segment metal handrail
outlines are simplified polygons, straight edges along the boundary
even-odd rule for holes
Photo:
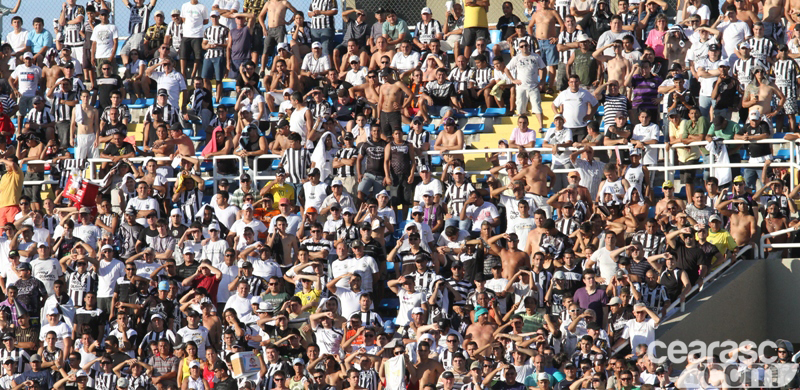
[[[764,234],[763,233],[760,239],[759,248],[760,258],[765,260],[765,248],[778,248],[782,249],[789,248],[796,248],[800,247],[800,243],[788,243],[766,244],[766,239],[774,237],[792,233],[796,231],[800,230],[800,226],[793,227],[789,228],[770,233]]]

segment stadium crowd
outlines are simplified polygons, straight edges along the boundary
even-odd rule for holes
[[[299,10],[288,0],[190,0],[166,16],[154,0],[122,0],[130,14],[127,40],[112,22],[110,2],[66,0],[50,31],[41,17],[28,22],[16,15],[0,49],[0,228],[1,390],[233,390],[378,390],[673,389],[673,366],[653,363],[645,353],[662,318],[716,267],[737,257],[753,258],[759,235],[795,226],[797,192],[786,169],[772,167],[772,146],[757,142],[784,131],[795,140],[800,32],[797,0],[682,1],[676,6],[661,0],[527,0],[523,9],[486,0],[447,3],[445,20],[434,20],[432,8],[423,8],[414,29],[391,9],[340,9],[336,0],[312,0],[308,10]],[[465,172],[463,117],[496,109],[513,116],[517,126],[497,145],[514,152],[487,154],[485,179]],[[679,165],[696,165],[713,153],[717,161],[755,163],[748,169],[681,169],[680,182],[649,169],[671,152]],[[76,200],[67,195],[86,169],[97,169],[102,179],[95,195]],[[207,186],[203,163],[219,156],[241,156],[247,171],[234,160],[217,160],[212,169],[226,177]],[[268,154],[281,155],[275,168],[255,158]],[[487,12],[501,6],[503,15],[490,27]],[[545,124],[543,100],[552,105],[553,119]],[[776,351],[784,362],[792,351],[788,342]],[[276,176],[264,184],[254,179],[265,172]],[[334,29],[338,18],[344,26],[341,42]],[[128,132],[143,124],[141,140]],[[752,141],[743,145],[722,144],[720,140]],[[251,356],[249,372],[240,357]],[[86,160],[105,158],[97,167]]]

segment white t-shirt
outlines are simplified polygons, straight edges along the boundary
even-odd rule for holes
[[[341,343],[343,338],[341,331],[333,328],[327,329],[319,325],[315,330],[316,340],[321,354],[339,355]]]
[[[349,318],[351,314],[360,310],[360,305],[359,300],[362,292],[354,292],[348,288],[340,287],[337,286],[336,295],[341,303],[341,313],[346,317],[344,318]]]
[[[236,222],[237,212],[240,210],[237,206],[229,204],[225,209],[214,207],[216,217],[226,228],[231,229],[231,226]]]
[[[170,74],[158,71],[152,72],[150,78],[157,82],[157,89],[166,89],[169,96],[169,103],[176,108],[180,107],[179,100],[180,92],[187,89],[186,81],[182,75],[177,71],[173,70]]]
[[[95,26],[91,36],[91,41],[96,43],[95,58],[98,59],[108,59],[111,55],[115,44],[114,41],[119,37],[116,25],[112,24],[101,24]]]
[[[329,185],[324,182],[320,182],[316,185],[314,185],[309,181],[303,184],[303,188],[305,195],[305,201],[304,208],[315,207],[318,211],[321,207],[322,203],[327,196],[326,191]]]
[[[253,120],[260,120],[265,119],[264,114],[261,110],[261,103],[266,104],[263,97],[260,93],[256,93],[252,101],[248,98],[243,99],[241,103],[242,107],[248,107],[253,115]]]
[[[635,348],[641,344],[649,345],[655,341],[655,322],[650,318],[642,322],[637,322],[635,318],[627,321],[623,335],[623,338],[628,339],[632,348]]]
[[[492,222],[499,217],[499,213],[496,207],[491,202],[484,202],[481,206],[477,206],[474,204],[467,206],[466,213],[467,218],[472,219],[472,231],[480,231],[482,222],[487,221]]]
[[[261,277],[268,281],[271,277],[275,276],[281,278],[283,277],[283,273],[279,265],[272,259],[268,260],[257,259],[257,260],[251,262],[253,269],[253,275]],[[266,230],[266,227],[263,229]]]
[[[365,256],[358,259],[353,259],[352,268],[352,272],[360,275],[362,282],[362,290],[366,292],[372,292],[373,288],[373,274],[378,273],[379,269],[377,263],[373,257],[369,256]]]
[[[248,227],[252,228],[257,239],[259,234],[263,233],[267,231],[267,227],[260,220],[254,219],[251,222],[247,223],[242,220],[238,220],[230,227],[230,231],[236,233],[237,236],[242,237],[244,234],[244,228]]]
[[[36,258],[30,262],[32,270],[32,276],[42,281],[47,291],[48,295],[53,295],[54,282],[64,274],[59,262],[55,258],[43,259]]]
[[[638,123],[634,128],[631,137],[631,139],[643,142],[653,140],[657,140],[663,134],[660,128],[656,123],[651,123],[647,126],[644,126]],[[648,148],[648,149],[644,156],[642,163],[645,165],[651,165],[657,163],[658,149]]]
[[[578,128],[585,127],[588,121],[584,119],[588,113],[588,108],[586,103],[590,103],[593,106],[597,106],[598,102],[596,98],[584,88],[579,88],[577,92],[573,92],[569,88],[560,92],[557,97],[553,102],[554,106],[563,108],[562,114],[565,120],[565,127],[570,128]]]
[[[16,66],[11,76],[13,78],[18,81],[18,89],[21,95],[25,97],[31,97],[35,96],[42,73],[42,69],[35,65],[29,67],[23,64],[21,64]]]
[[[238,275],[238,266],[234,264],[230,266],[223,262],[215,266],[222,274],[217,291],[217,296],[216,298],[217,302],[227,302],[231,295],[231,293],[227,287]],[[255,270],[255,265],[254,268],[254,275],[256,275]]]
[[[181,17],[184,21],[182,25],[183,27],[183,38],[202,38],[204,30],[203,25],[208,22],[209,16],[208,10],[206,6],[200,3],[196,4],[192,4],[190,1],[181,5]]]
[[[417,68],[419,64],[420,58],[418,52],[412,51],[408,56],[401,52],[398,52],[393,56],[392,61],[390,66],[395,69],[401,72],[405,72],[409,70]]]
[[[28,46],[33,44],[29,42],[28,35],[28,30],[22,28],[18,34],[13,30],[7,34],[6,38],[6,42],[10,44],[14,52],[17,53],[22,51]]]
[[[287,222],[287,226],[286,231],[287,234],[295,234],[299,228],[300,223],[302,223],[302,218],[297,215],[293,214],[288,216],[284,216]],[[277,215],[270,220],[270,225],[268,231],[270,233],[275,233],[275,222]]]
[[[595,262],[599,270],[600,274],[599,276],[605,279],[609,284],[617,269],[617,264],[613,260],[610,255],[610,251],[604,246],[595,251],[591,256],[591,260]]]
[[[130,208],[134,210],[140,211],[151,210],[155,210],[157,215],[159,214],[159,206],[157,202],[154,198],[149,197],[144,199],[140,199],[139,197],[132,197],[128,202],[125,208],[126,210]],[[135,221],[145,227],[148,227],[147,220],[146,218],[137,218]]]
[[[46,337],[47,333],[51,331],[55,332],[57,336],[56,347],[64,350],[64,338],[68,337],[72,337],[72,329],[69,325],[62,321],[54,326],[48,324],[44,325],[40,328],[39,340],[44,342]]]
[[[568,128],[564,128],[560,130],[554,127],[552,127],[547,130],[543,141],[551,145],[563,144],[572,141],[573,136],[572,134],[572,130]],[[567,165],[570,160],[570,152],[564,148],[561,153],[551,156],[554,162],[561,165],[562,167]]]
[[[530,217],[526,218],[518,218],[508,223],[507,233],[516,233],[519,240],[518,245],[518,250],[524,250],[526,245],[529,232],[535,229],[536,225],[533,218]]]
[[[239,319],[243,321],[243,319],[248,317],[252,312],[251,300],[252,296],[250,295],[244,298],[240,297],[237,293],[230,296],[226,303],[224,310],[226,310],[229,308],[233,308],[236,312]]]
[[[749,25],[746,22],[740,21],[732,23],[728,22],[724,22],[718,25],[717,29],[722,32],[722,41],[723,45],[722,50],[722,56],[730,58],[733,55],[735,55],[736,49],[739,43],[752,35]]]
[[[224,253],[229,247],[227,240],[221,239],[214,241],[209,240],[206,245],[204,245],[202,249],[202,254],[198,257],[202,260],[206,259],[212,262],[215,267],[224,262]]]
[[[124,276],[125,270],[124,272],[125,265],[119,260],[113,258],[110,262],[105,260],[99,260],[100,269],[98,273],[97,298],[108,298],[112,297],[116,284],[117,279]]]
[[[235,13],[240,11],[240,4],[239,0],[214,0],[212,7],[217,6],[221,10],[233,10]],[[229,18],[220,16],[220,24],[224,25],[230,29],[236,28],[235,21],[233,18]]]
[[[687,18],[688,16],[697,15],[699,16],[701,20],[710,20],[710,10],[708,6],[703,4],[698,8],[693,5],[689,5],[686,10],[687,14],[688,15],[684,15],[684,18]]]
[[[425,191],[429,190],[433,191],[434,196],[443,194],[443,186],[440,180],[432,178],[430,182],[426,184],[423,182],[418,183],[415,188],[414,199],[412,199],[416,202],[422,203],[423,199],[422,195]]]
[[[719,76],[713,76],[711,77],[699,77],[700,86],[699,95],[710,97],[713,91],[714,86]],[[706,53],[706,57],[700,60],[695,63],[695,69],[703,68],[707,71],[713,70],[717,70],[721,64],[725,64],[729,62],[725,59],[721,58],[717,61],[711,61],[707,56],[707,51]]]
[[[406,326],[411,320],[411,310],[416,307],[421,307],[421,305],[424,300],[424,295],[420,292],[409,293],[406,289],[401,288],[397,294],[400,302],[397,316],[395,322],[397,326]]]
[[[325,55],[323,55],[317,58],[314,57],[313,53],[308,53],[303,59],[301,66],[301,70],[310,72],[311,73],[321,73],[326,71],[331,68],[329,57]]]
[[[539,70],[545,68],[546,65],[539,55],[533,53],[526,56],[520,54],[511,59],[507,66],[507,68],[516,79],[522,81],[518,88],[526,90],[536,88],[540,80],[539,77]]]
[[[354,86],[363,85],[366,81],[368,71],[366,67],[360,67],[358,71],[351,69],[348,71],[345,77],[345,81],[349,83]]]
[[[196,329],[191,329],[187,326],[180,329],[177,333],[182,339],[183,343],[186,343],[188,341],[194,341],[198,348],[198,356],[205,356],[205,350],[209,340],[208,335],[208,329],[201,325]]]

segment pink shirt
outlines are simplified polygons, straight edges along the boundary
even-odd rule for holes
[[[536,132],[532,129],[528,128],[527,131],[523,132],[518,128],[514,128],[510,137],[511,141],[518,145],[525,145],[529,143],[535,142],[536,138]]]
[[[646,42],[646,45],[654,49],[655,56],[661,58],[665,58],[664,53],[664,37],[668,31],[659,31],[655,28],[649,32]]]

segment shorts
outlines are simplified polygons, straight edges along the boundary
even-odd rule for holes
[[[250,47],[250,52],[261,53],[263,52],[264,40],[260,39],[253,39],[251,49]],[[255,38],[256,37],[265,36],[262,28],[259,23],[255,23],[251,31],[251,35]]]
[[[436,113],[438,112],[439,117],[444,117],[448,115],[448,113],[452,112],[453,108],[450,106],[429,106],[428,111],[430,113]]]
[[[32,107],[34,96],[23,96],[19,98],[18,107],[18,116],[25,117]]]
[[[286,30],[284,26],[274,27],[268,29],[265,35],[263,49],[262,55],[270,56],[275,54],[277,46],[280,43],[285,42],[286,34]]]
[[[226,57],[221,56],[214,58],[207,58],[203,60],[203,65],[201,74],[201,78],[205,79],[209,79],[222,80],[226,72],[225,65],[223,61]]]
[[[202,52],[202,38],[188,38],[184,37],[181,41],[180,54],[180,60],[187,61],[191,58],[190,51],[193,53],[194,63],[201,63],[203,59]]]
[[[33,202],[42,202],[41,194],[42,184],[26,184],[23,188],[23,195],[27,195],[31,198]],[[33,172],[29,171],[25,173],[24,182],[37,181],[43,181],[45,177],[43,172]]]
[[[401,112],[397,111],[395,112],[380,112],[380,122],[381,134],[390,137],[395,129],[402,129],[402,117]]]
[[[143,33],[135,33],[128,38],[123,46],[120,51],[119,55],[129,55],[130,51],[134,49],[140,52],[140,56],[141,58],[143,53],[141,53],[143,45]]]
[[[559,64],[558,56],[557,46],[546,39],[542,40],[541,38],[538,42],[541,52],[541,56],[543,60],[547,66],[555,66]]]
[[[462,38],[462,34],[452,34],[442,41],[440,41],[441,46],[441,50],[446,52],[453,51],[456,44],[461,42]]]
[[[461,42],[460,44],[463,46],[475,46],[475,43],[478,38],[484,38],[489,44],[490,40],[490,36],[488,28],[476,27],[472,27],[470,28],[464,28],[463,30]]]

